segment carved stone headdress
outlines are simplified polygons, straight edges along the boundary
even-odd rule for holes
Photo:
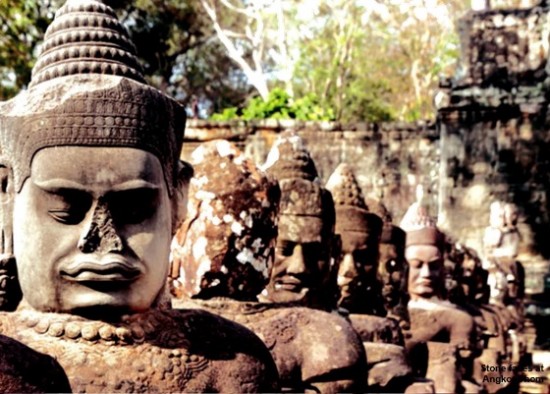
[[[176,180],[176,165],[179,158],[185,122],[185,113],[182,106],[158,90],[146,84],[132,45],[124,28],[117,19],[113,10],[104,4],[95,0],[70,0],[57,12],[54,20],[47,30],[42,52],[33,70],[31,82],[28,89],[6,104],[4,111],[5,116],[1,141],[2,149],[13,171],[15,191],[19,191],[29,174],[32,160],[37,151],[47,147],[68,145],[83,146],[132,147],[148,151],[157,156],[162,164],[168,188],[171,194]]]
[[[381,244],[390,244],[403,249],[405,248],[406,233],[399,227],[393,224],[393,219],[391,214],[386,207],[381,201],[366,197],[365,202],[368,206],[369,210],[381,218],[383,223],[380,241]]]
[[[223,296],[245,300],[254,300],[270,279],[276,239],[280,191],[277,181],[260,170],[234,145],[224,140],[216,140],[202,144],[192,153],[191,160],[195,173],[190,184],[188,217],[175,236],[172,246],[172,277],[180,279],[173,284],[180,286],[174,291],[190,297],[206,298]]]
[[[329,178],[326,185],[327,189],[331,192],[334,200],[336,213],[336,233],[340,233],[350,231],[363,233],[377,242],[380,236],[382,228],[382,219],[369,211],[361,190],[355,177],[350,167],[346,164],[342,163],[336,169]]]
[[[438,247],[442,251],[445,243],[445,236],[437,227],[434,219],[429,216],[427,208],[422,205],[422,194],[421,192],[416,201],[409,207],[402,220],[400,226],[406,233],[406,246],[417,245],[430,245]]]
[[[321,186],[316,167],[301,138],[293,131],[284,131],[276,140],[268,155],[266,162],[262,167],[267,172],[275,177],[279,182],[281,193],[280,216],[292,217],[294,222],[321,227],[333,230],[335,218],[334,205],[330,192]],[[287,220],[280,222],[279,233],[295,233],[301,226],[291,225],[287,227]]]

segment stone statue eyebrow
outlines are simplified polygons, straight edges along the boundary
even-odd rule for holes
[[[40,188],[44,190],[53,192],[63,190],[72,189],[76,190],[87,191],[88,187],[77,182],[59,178],[47,180],[42,181],[38,180],[34,180],[33,183]],[[143,179],[134,179],[115,185],[109,192],[119,192],[136,190],[141,189],[159,190],[161,187],[157,184],[142,180]]]

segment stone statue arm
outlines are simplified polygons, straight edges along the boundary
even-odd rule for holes
[[[367,359],[361,339],[346,319],[336,314],[323,312],[322,315],[313,317],[307,330],[303,331],[300,336],[305,343],[303,348],[309,353],[308,357],[304,357],[304,362],[302,366],[302,380],[306,386],[306,391],[312,391],[325,393],[340,392],[364,392],[367,384]],[[316,329],[315,327],[323,327],[327,329]]]
[[[220,393],[277,392],[279,388],[279,375],[274,361],[268,349],[261,340],[253,332],[241,325],[203,310],[171,310],[170,314],[174,317],[188,343],[192,344],[192,352],[209,360],[210,367],[209,382],[203,387],[208,387],[207,391]]]
[[[276,366],[269,355],[263,359],[250,354],[240,353],[233,358],[228,360],[215,360],[213,367],[215,376],[213,380],[212,388],[214,392],[227,393],[273,393],[279,391],[279,378]]]

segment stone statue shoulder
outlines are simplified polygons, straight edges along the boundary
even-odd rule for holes
[[[408,305],[411,321],[411,328],[419,333],[424,332],[426,338],[421,338],[425,341],[438,341],[437,336],[444,334],[443,336],[447,337],[445,341],[455,345],[459,348],[472,349],[476,347],[476,330],[474,318],[466,312],[454,304],[447,301],[435,300],[411,300]],[[434,337],[429,338],[430,334]]]
[[[124,316],[115,323],[86,319],[72,315],[24,310],[11,313],[0,313],[1,333],[12,337],[37,351],[50,355],[60,363],[68,377],[73,391],[86,392],[165,392],[169,391],[204,392],[271,392],[277,389],[278,376],[273,360],[259,339],[248,330],[232,322],[204,311],[152,310],[142,314]]]
[[[363,342],[372,342],[393,344],[401,346],[404,344],[403,339],[403,334],[397,320],[389,318],[362,314],[350,314],[349,318],[353,327],[359,334]]]
[[[58,362],[51,357],[33,350],[27,346],[11,338],[0,335],[0,391],[5,393],[28,392],[70,392],[71,390],[68,379]]]
[[[293,390],[315,389],[322,392],[351,391],[362,390],[366,375],[366,358],[361,340],[348,321],[337,314],[288,304],[260,303],[250,303],[234,301],[197,301],[194,306],[205,308],[246,326],[256,333],[270,350],[277,365],[282,380],[280,385],[287,387],[294,382],[285,382],[285,377],[300,375],[302,387],[292,386]]]

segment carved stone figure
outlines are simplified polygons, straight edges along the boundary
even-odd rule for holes
[[[410,336],[407,340],[407,347],[411,350],[412,358],[419,361],[415,366],[420,367],[423,353],[429,367],[417,369],[417,373],[433,379],[435,384],[436,392],[454,392],[460,388],[458,372],[462,369],[467,371],[461,378],[470,379],[472,367],[472,360],[477,351],[476,327],[473,318],[455,305],[443,300],[444,288],[444,237],[419,201],[415,202],[407,211],[400,225],[407,233],[405,256],[409,264],[408,286],[410,297],[408,307],[411,324]],[[479,390],[473,383],[463,380],[462,385],[467,385],[470,390]],[[429,342],[449,343],[449,347],[445,351],[445,346],[433,345]],[[454,370],[456,374],[449,373]]]
[[[331,193],[335,204],[336,218],[336,233],[340,236],[342,244],[340,257],[338,263],[338,278],[339,296],[338,305],[354,313],[382,316],[386,315],[381,292],[381,285],[377,277],[380,237],[382,229],[382,219],[369,211],[362,193],[353,173],[347,164],[342,163],[335,170],[328,179],[326,186]]]
[[[376,391],[389,392],[403,391],[410,383],[411,371],[403,345],[403,337],[397,320],[384,317],[386,312],[382,295],[382,287],[378,277],[379,244],[383,223],[380,217],[370,212],[353,173],[347,164],[340,164],[327,180],[327,189],[332,193],[335,204],[336,216],[336,233],[340,236],[342,244],[341,255],[338,261],[338,284],[340,291],[338,305],[350,312],[349,318],[354,328],[362,338],[366,350],[369,367],[369,388]]]
[[[185,117],[183,109],[177,102],[144,83],[132,46],[111,8],[95,0],[69,0],[58,12],[46,35],[42,53],[37,61],[29,88],[7,104],[3,112],[1,143],[5,168],[9,169],[7,190],[13,190],[13,246],[23,299],[17,311],[0,314],[0,332],[53,357],[65,370],[73,392],[225,392],[272,391],[277,389],[277,371],[268,350],[252,332],[230,321],[203,311],[178,311],[170,309],[165,291],[172,235],[184,216],[190,168],[179,161]]]
[[[407,282],[408,276],[408,265],[405,259],[405,246],[406,234],[401,228],[393,224],[393,220],[391,215],[384,205],[379,201],[373,199],[367,198],[366,203],[370,210],[382,219],[383,224],[379,247],[378,277],[382,284],[382,294],[385,308],[387,312],[387,316],[398,320],[402,327],[408,328],[409,324],[409,320],[407,308],[408,298]]]
[[[8,337],[0,335],[0,393],[16,393],[65,392],[70,392],[70,386],[67,377],[59,364],[52,358],[46,355],[39,353],[24,345]]]
[[[523,307],[522,302],[525,292],[524,279],[525,275],[523,267],[516,259],[518,254],[518,250],[521,237],[517,227],[518,214],[517,208],[514,204],[495,201],[490,205],[490,225],[486,228],[484,236],[484,245],[486,257],[489,263],[488,267],[495,277],[491,278],[492,288],[492,300],[500,299],[506,305],[510,306],[511,313],[517,315],[518,325],[521,325],[520,317],[523,313]],[[496,277],[496,271],[500,271],[505,278],[506,285],[504,286]]]
[[[335,307],[336,297],[335,278],[333,253],[335,248],[334,226],[335,218],[334,205],[331,194],[321,186],[315,165],[299,136],[290,130],[281,134],[274,144],[263,167],[269,173],[279,181],[282,192],[277,243],[274,266],[270,281],[262,295],[262,301],[281,302],[292,302],[319,309],[331,310]]]
[[[525,344],[522,337],[519,333],[523,328],[523,298],[525,293],[524,280],[525,274],[522,264],[516,260],[521,237],[517,227],[518,215],[517,208],[514,204],[495,201],[490,205],[490,222],[485,232],[483,241],[489,274],[487,282],[490,288],[489,302],[491,307],[498,315],[505,329],[510,342],[509,357],[512,362],[518,363],[525,351]]]
[[[13,226],[12,222],[13,218],[13,204],[12,191],[7,188],[12,186],[9,181],[9,169],[3,163],[4,161],[0,146],[0,247],[0,310],[7,311],[12,311],[16,308],[22,297],[21,291],[17,277],[17,272],[13,250],[13,239],[12,232]],[[4,105],[0,103],[0,129],[3,128],[1,115]]]
[[[448,293],[450,300],[468,312],[475,320],[479,338],[483,341],[483,349],[480,355],[474,359],[472,375],[477,383],[485,387],[488,392],[495,392],[508,385],[507,381],[496,384],[498,375],[513,378],[513,372],[509,370],[502,370],[490,371],[484,370],[483,366],[504,364],[507,357],[507,339],[508,335],[497,310],[488,304],[488,287],[487,282],[488,272],[482,268],[482,263],[475,251],[459,243],[450,243],[446,259],[454,263],[453,278],[460,292],[455,291],[453,300]],[[486,379],[490,377],[495,379]]]
[[[312,391],[321,392],[363,391],[366,380],[366,361],[360,340],[347,321],[336,314],[287,304],[255,302],[257,296],[269,279],[272,268],[277,232],[277,216],[280,192],[277,182],[263,173],[234,146],[226,141],[213,141],[201,145],[193,152],[191,160],[196,173],[191,181],[188,217],[177,233],[172,246],[173,274],[176,278],[174,290],[178,297],[172,301],[175,306],[204,309],[245,325],[257,334],[269,348],[278,368],[283,390],[294,392]]]
[[[228,297],[238,300],[254,300],[267,284],[273,265],[275,244],[277,235],[277,220],[280,197],[280,189],[276,180],[268,177],[250,161],[232,144],[224,140],[217,140],[200,145],[192,154],[191,160],[196,175],[191,179],[187,218],[178,230],[172,243],[172,265],[173,291],[178,298],[191,297],[206,299],[214,297]]]

